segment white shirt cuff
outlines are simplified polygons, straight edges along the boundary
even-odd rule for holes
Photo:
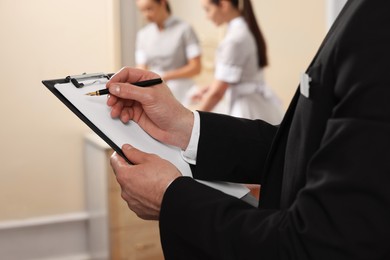
[[[189,143],[187,148],[185,151],[181,151],[182,158],[188,163],[194,165],[196,165],[197,154],[199,138],[200,136],[200,116],[198,112],[197,111],[193,111],[194,119],[194,123]]]

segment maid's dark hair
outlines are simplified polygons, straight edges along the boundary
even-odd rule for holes
[[[166,3],[166,9],[170,15],[172,12],[168,1],[167,0],[165,1]],[[160,5],[162,1],[163,0],[155,0],[155,2],[159,3]]]
[[[255,39],[257,47],[258,53],[258,64],[260,68],[266,67],[268,65],[268,61],[266,43],[263,35],[257,22],[250,0],[234,0],[230,0],[231,4],[237,9],[241,11],[242,15],[246,21]],[[225,0],[210,0],[214,5],[219,5],[221,1],[227,1]],[[240,6],[240,1],[243,6]]]

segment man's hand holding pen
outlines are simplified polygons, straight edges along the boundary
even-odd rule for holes
[[[110,94],[106,103],[111,109],[111,117],[120,119],[124,124],[131,120],[137,123],[150,135],[161,142],[179,147],[185,150],[189,142],[193,125],[193,113],[175,99],[169,89],[164,83],[146,88],[136,86],[131,83],[155,78],[159,76],[151,72],[137,69],[123,68],[108,81],[107,86]],[[122,197],[128,204],[129,208],[135,212],[139,217],[146,219],[158,219],[163,196],[169,184],[181,175],[177,168],[169,162],[155,155],[142,152],[129,145],[124,145],[122,149],[125,155],[134,165],[129,165],[122,157],[115,153],[111,156],[111,163],[122,190]]]
[[[189,142],[193,124],[193,113],[176,100],[165,83],[146,88],[138,87],[128,82],[135,82],[158,77],[155,73],[137,69],[127,68],[123,68],[108,81],[107,85],[110,95],[106,104],[111,107],[111,117],[118,118],[125,123],[132,120],[139,124],[146,132],[156,139],[163,143],[175,146],[185,150]]]

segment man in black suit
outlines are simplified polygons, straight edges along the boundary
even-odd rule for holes
[[[153,78],[156,74],[126,68],[119,72],[108,84],[111,94],[107,104],[112,107],[112,115],[124,121],[135,120],[151,135],[162,142],[180,147],[191,166],[193,176],[198,179],[262,184],[260,207],[255,208],[240,200],[203,185],[188,177],[182,177],[172,164],[154,155],[146,154],[127,145],[123,147],[124,154],[135,164],[130,166],[120,157],[114,154],[111,162],[123,191],[122,195],[132,210],[145,219],[159,219],[162,245],[166,259],[390,259],[390,65],[390,0],[349,0],[336,21],[309,67],[280,126],[272,126],[260,120],[252,121],[215,114],[189,111],[175,101],[164,84],[150,88],[138,88],[127,83],[139,80]]]

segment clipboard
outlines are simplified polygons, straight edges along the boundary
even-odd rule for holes
[[[74,105],[55,87],[58,84],[66,84],[71,82],[75,87],[80,89],[86,85],[82,82],[90,79],[94,80],[104,79],[104,78],[108,79],[112,77],[113,73],[107,74],[102,73],[88,74],[84,73],[84,74],[72,76],[68,76],[62,79],[44,80],[42,82],[61,102],[65,105],[81,120],[93,131],[109,145],[113,150],[119,154],[129,163],[131,163],[126,157],[120,148],[97,127],[96,127],[94,123],[90,120]]]
[[[140,150],[147,153],[153,153],[169,161],[176,166],[183,176],[193,176],[189,165],[182,157],[180,148],[164,144],[156,140],[145,132],[138,124],[132,121],[125,124],[118,119],[111,118],[109,108],[106,104],[107,96],[88,96],[84,94],[93,92],[103,88],[113,74],[96,73],[92,74],[85,74],[73,76],[68,76],[62,79],[44,80],[41,82],[67,107],[94,132],[101,138],[116,152],[124,158],[127,162],[131,164],[124,154],[121,149],[122,145],[127,143]],[[249,191],[244,185],[224,182],[212,182],[196,180],[213,188],[220,190],[230,195],[240,198],[244,197]]]

